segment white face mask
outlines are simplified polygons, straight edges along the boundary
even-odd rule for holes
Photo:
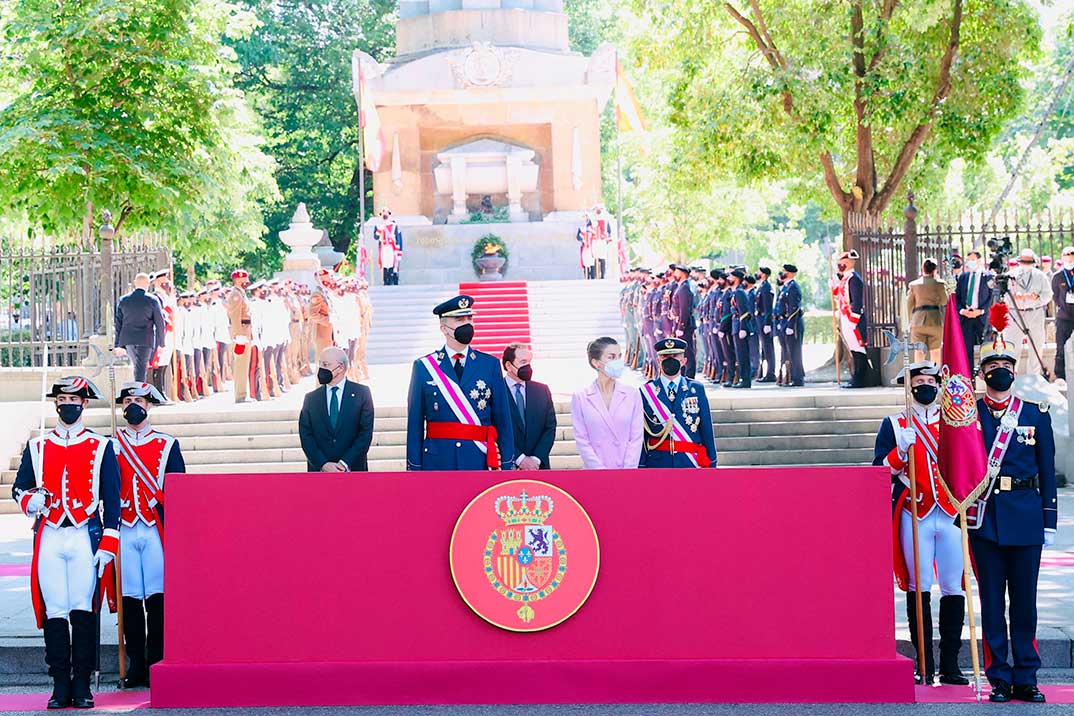
[[[1074,270],[1074,260],[1064,260],[1062,265],[1065,270]]]
[[[974,260],[970,260],[965,262],[964,266],[966,271],[977,271],[977,262]]]
[[[608,377],[617,379],[622,376],[625,371],[625,362],[621,359],[617,359],[606,362],[602,370]]]

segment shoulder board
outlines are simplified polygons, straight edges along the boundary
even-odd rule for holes
[[[1041,413],[1047,413],[1050,408],[1050,402],[1046,400],[1039,403],[1035,403],[1028,401],[1030,404],[1034,405],[1038,408]]]

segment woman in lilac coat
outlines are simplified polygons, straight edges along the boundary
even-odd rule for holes
[[[643,409],[640,391],[617,380],[626,371],[618,343],[611,337],[601,337],[590,343],[587,349],[589,363],[597,372],[597,379],[587,387],[573,395],[571,405],[574,436],[585,469],[638,468],[643,444]]]

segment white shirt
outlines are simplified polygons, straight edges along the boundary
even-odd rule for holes
[[[516,380],[506,373],[504,377],[508,390],[510,399],[512,400],[524,415],[525,406],[528,401],[528,391],[525,382]],[[515,386],[522,385],[523,405],[517,406],[517,395]],[[515,461],[515,465],[520,465],[527,456],[520,453]]]
[[[666,393],[669,390],[670,386],[674,384],[676,396],[680,393],[682,388],[682,380],[680,376],[673,379],[663,375],[660,375],[660,381]]]
[[[454,366],[456,352],[449,348],[445,345],[443,349],[446,354],[448,359],[452,366]],[[464,370],[467,361],[469,348],[465,346],[461,351],[461,356],[459,360]]]

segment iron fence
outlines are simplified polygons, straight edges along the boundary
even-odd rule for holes
[[[115,306],[105,307],[104,275],[102,267],[110,253],[112,296],[119,297],[130,290],[134,276],[139,272],[150,272],[170,265],[170,256],[162,236],[153,234],[118,238],[101,248],[90,242],[45,240],[31,242],[0,239],[0,305],[4,306],[0,320],[0,367],[76,366],[88,355],[91,336],[102,334],[105,329],[104,310],[113,311]]]

